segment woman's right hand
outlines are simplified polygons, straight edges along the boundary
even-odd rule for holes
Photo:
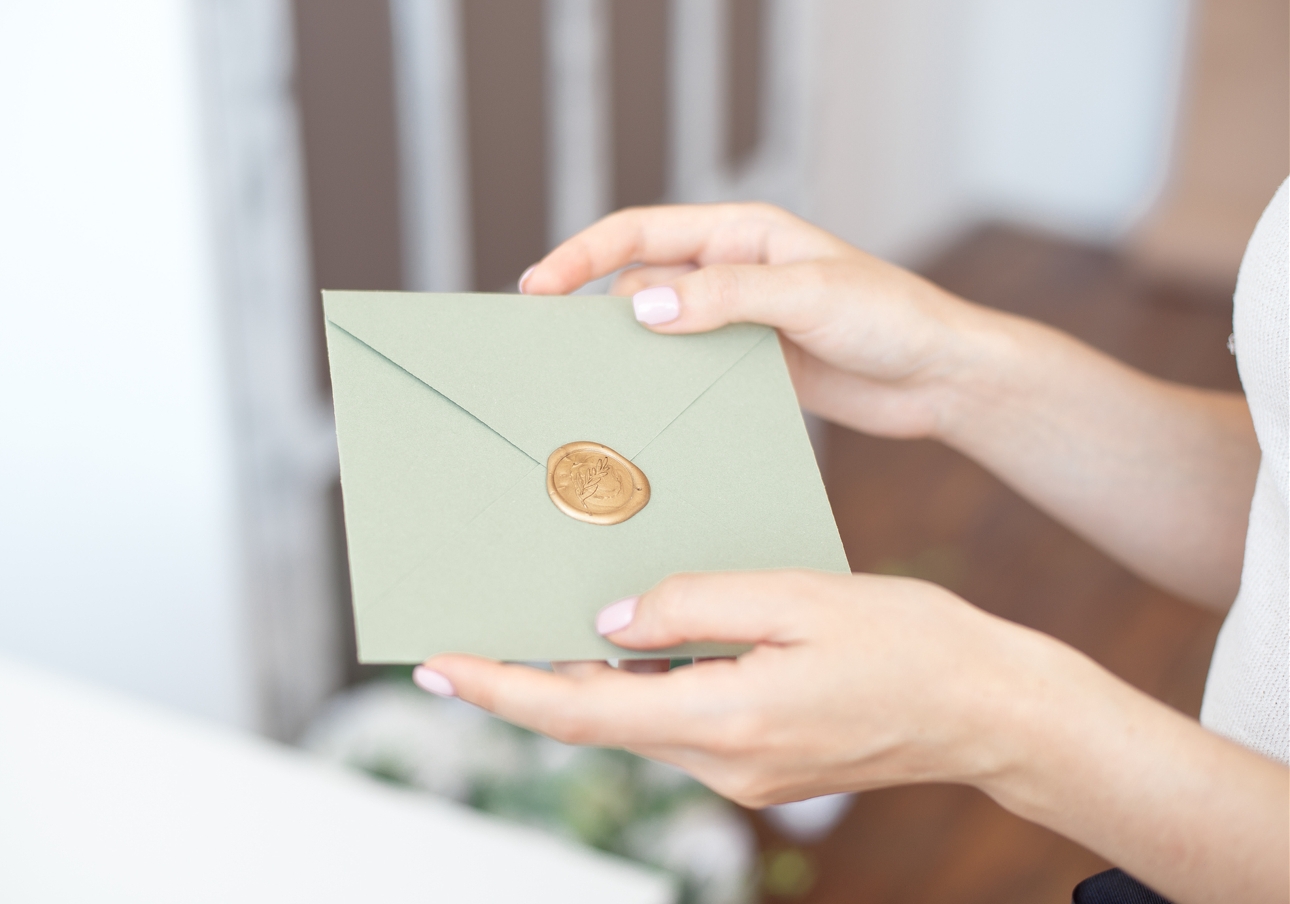
[[[894,265],[888,264],[777,208],[757,203],[634,208],[614,213],[558,246],[520,280],[525,293],[563,294],[624,267],[612,291],[632,296],[637,318],[658,333],[696,333],[744,320],[777,328],[801,406],[835,423],[881,437],[938,439],[977,461],[1036,504],[1143,576],[1181,595],[1224,610],[1231,603],[1239,581],[1249,507],[1260,453],[1244,397],[1172,384],[1144,375],[1048,326],[969,303]]]
[[[983,325],[1000,316],[963,301],[907,271],[873,257],[778,208],[759,203],[629,208],[610,215],[559,245],[520,279],[525,294],[563,294],[627,266],[614,283],[612,294],[633,296],[638,320],[659,333],[700,333],[734,322],[756,322],[777,328],[801,405],[825,418],[871,434],[904,438],[936,436],[942,433],[956,381],[977,357],[971,340],[991,334]]]

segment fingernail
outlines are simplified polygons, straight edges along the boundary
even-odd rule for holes
[[[629,597],[610,604],[602,609],[597,615],[595,624],[597,632],[603,636],[617,632],[625,628],[632,622],[639,597]]]
[[[674,321],[679,315],[679,298],[674,289],[667,286],[655,286],[643,290],[633,295],[632,302],[636,319],[645,325],[657,325]]]
[[[451,682],[447,677],[440,673],[422,666],[417,666],[413,671],[413,680],[422,689],[433,694],[444,697],[453,697],[457,696],[455,689]]]
[[[518,293],[525,294],[525,282],[534,271],[537,265],[535,264],[526,269],[519,278],[517,282]]]

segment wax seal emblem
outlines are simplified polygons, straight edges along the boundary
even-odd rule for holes
[[[645,474],[631,461],[608,447],[594,442],[581,441],[567,444],[556,449],[547,461],[547,490],[554,504],[568,516],[588,523],[606,525],[621,523],[639,512],[650,499],[650,486]]]

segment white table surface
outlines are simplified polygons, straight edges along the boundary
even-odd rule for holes
[[[395,788],[310,758],[298,751],[0,658],[0,899],[9,902],[312,902],[566,902],[603,901],[615,904],[665,904],[676,897],[670,880],[624,861],[418,793]]]

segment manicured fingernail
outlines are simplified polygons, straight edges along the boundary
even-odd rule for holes
[[[519,278],[517,282],[518,293],[525,294],[525,282],[534,271],[537,265],[535,264],[526,269]]]
[[[603,608],[597,615],[595,624],[597,632],[603,636],[617,632],[625,628],[632,622],[639,597],[630,597],[618,601]]]
[[[679,298],[674,289],[667,286],[655,286],[643,290],[633,295],[632,302],[636,319],[645,325],[657,325],[674,321],[679,315]]]
[[[424,666],[417,666],[413,671],[413,680],[422,689],[433,694],[444,697],[453,697],[457,695],[454,687],[449,679],[439,672],[429,669]]]

